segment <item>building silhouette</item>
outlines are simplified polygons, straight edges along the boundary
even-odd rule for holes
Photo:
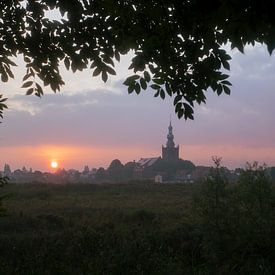
[[[162,159],[169,162],[174,162],[179,160],[179,145],[177,146],[176,147],[174,141],[173,128],[171,124],[171,119],[169,124],[167,138],[166,147],[164,146],[162,146]]]

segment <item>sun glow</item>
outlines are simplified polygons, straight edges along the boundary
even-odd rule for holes
[[[51,161],[51,168],[55,169],[58,168],[58,162],[54,160],[55,161]]]

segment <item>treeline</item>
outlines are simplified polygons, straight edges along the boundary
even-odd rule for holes
[[[191,161],[185,160],[179,160],[174,162],[170,162],[160,159],[155,163],[151,166],[145,167],[140,166],[140,164],[135,162],[127,162],[124,166],[120,160],[116,159],[112,161],[107,169],[101,167],[96,171],[95,178],[96,181],[108,181],[121,182],[121,181],[137,179],[144,177],[148,177],[149,178],[158,173],[166,174],[166,178],[171,179],[173,178],[177,171],[183,170],[190,174],[195,168],[195,165]],[[141,167],[142,173],[139,172]]]

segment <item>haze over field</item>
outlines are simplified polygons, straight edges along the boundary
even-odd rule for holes
[[[50,160],[57,159],[61,167],[82,169],[86,163],[91,167],[108,166],[112,159],[118,158],[123,162],[137,160],[142,157],[152,157],[161,155],[161,145],[165,143],[170,113],[172,117],[176,144],[180,144],[180,158],[190,160],[197,165],[211,165],[211,155],[223,156],[224,165],[232,168],[244,165],[246,161],[255,161],[265,162],[271,166],[275,166],[275,130],[273,125],[275,94],[274,89],[275,69],[274,54],[270,57],[267,51],[263,46],[258,45],[254,48],[246,47],[245,55],[234,51],[232,55],[230,78],[233,85],[231,95],[216,96],[212,91],[208,92],[206,105],[196,106],[195,111],[195,121],[178,120],[174,114],[174,110],[170,98],[163,101],[159,98],[155,99],[150,89],[140,95],[127,95],[127,89],[122,84],[127,72],[130,56],[125,57],[118,67],[117,77],[111,77],[105,85],[99,78],[92,77],[90,70],[74,74],[64,71],[64,79],[66,83],[60,94],[47,93],[40,99],[34,96],[24,96],[24,91],[20,88],[25,69],[20,65],[15,71],[16,79],[2,85],[2,90],[8,98],[9,110],[5,112],[5,117],[0,132],[0,167],[6,162],[10,164],[13,169],[20,168],[24,165],[38,170],[50,170]]]

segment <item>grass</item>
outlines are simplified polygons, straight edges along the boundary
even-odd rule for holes
[[[4,205],[7,211],[5,216],[0,218],[1,263],[0,268],[1,274],[165,274],[182,272],[182,265],[183,261],[178,259],[182,252],[172,253],[174,249],[179,250],[178,242],[184,242],[174,238],[181,238],[186,232],[181,228],[188,223],[190,212],[190,204],[194,187],[189,185],[175,184],[171,185],[146,183],[130,183],[128,184],[77,184],[65,185],[43,184],[9,184],[4,190],[6,197]]]

